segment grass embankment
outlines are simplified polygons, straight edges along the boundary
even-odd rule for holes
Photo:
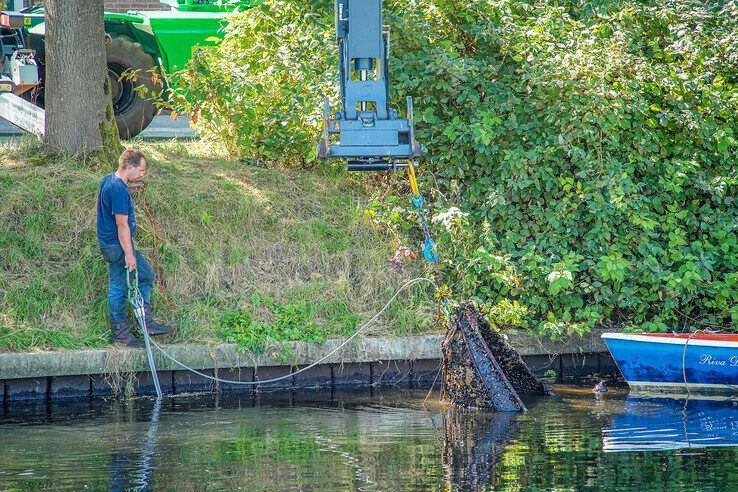
[[[382,306],[401,283],[417,272],[396,273],[386,262],[402,239],[392,237],[365,218],[362,207],[367,191],[361,181],[335,170],[297,171],[267,169],[214,157],[198,145],[171,142],[140,146],[150,157],[150,171],[144,188],[134,190],[138,228],[137,244],[159,274],[157,293],[152,297],[157,316],[179,328],[167,341],[208,342],[230,339],[248,347],[288,339],[320,340],[325,337],[346,335]],[[107,267],[97,248],[94,205],[99,180],[110,169],[90,169],[73,159],[47,161],[21,148],[5,147],[0,165],[0,350],[95,347],[108,345],[109,327],[107,319]],[[403,295],[372,330],[376,333],[409,334],[433,329],[431,296],[416,289],[415,296]]]

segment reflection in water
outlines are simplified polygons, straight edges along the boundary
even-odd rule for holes
[[[467,488],[476,489],[488,484],[493,485],[495,481],[495,469],[502,458],[505,447],[518,433],[518,415],[510,412],[496,413],[478,411],[460,408],[450,408],[444,412],[444,465],[446,469],[448,484]]]
[[[375,490],[378,485],[371,477],[371,473],[366,470],[362,467],[361,460],[346,450],[342,450],[340,445],[333,440],[317,433],[314,437],[316,442],[323,451],[335,453],[342,457],[342,461],[349,466],[354,469],[354,481],[357,485],[358,490],[362,491],[367,490]]]
[[[603,429],[603,450],[607,452],[614,451],[664,450],[694,448],[734,446],[738,445],[738,402],[731,400],[701,399],[641,398],[629,396],[622,414],[614,416],[611,427]]]
[[[138,452],[125,451],[119,449],[111,455],[109,491],[133,490],[151,490],[154,467],[153,458],[157,440],[157,434],[162,403],[162,398],[157,398],[151,411],[146,433],[143,439]]]
[[[627,398],[612,391],[596,398],[588,389],[530,403],[526,414],[500,414],[423,405],[427,391],[378,390],[352,393],[297,392],[253,398],[251,394],[216,398],[210,395],[167,398],[159,407],[150,399],[87,404],[74,407],[55,406],[11,407],[0,420],[0,490],[52,489],[56,490],[157,489],[180,490],[466,490],[664,490],[738,489],[738,475],[734,470],[738,457],[734,436],[738,419],[732,402],[689,401],[685,419],[680,418],[683,401],[665,399],[651,400]],[[686,446],[707,446],[694,453],[672,449]]]

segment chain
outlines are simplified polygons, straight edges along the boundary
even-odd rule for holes
[[[423,251],[424,257],[429,263],[436,263],[438,260],[438,254],[437,247],[430,234],[424,210],[424,201],[420,192],[413,161],[410,158],[407,162],[408,176],[412,194],[412,201],[418,213],[420,219],[422,231],[424,236],[424,242],[425,246]]]

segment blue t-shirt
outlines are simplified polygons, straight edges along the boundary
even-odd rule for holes
[[[110,173],[101,180],[99,187],[97,201],[97,232],[99,244],[107,245],[120,244],[115,216],[116,214],[127,215],[132,238],[136,229],[136,224],[134,212],[134,204],[128,187],[124,181],[115,175],[115,173]]]

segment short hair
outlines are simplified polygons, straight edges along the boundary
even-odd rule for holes
[[[141,151],[134,149],[126,149],[120,156],[118,162],[120,168],[138,168],[141,164],[142,161],[147,161],[144,155]]]

